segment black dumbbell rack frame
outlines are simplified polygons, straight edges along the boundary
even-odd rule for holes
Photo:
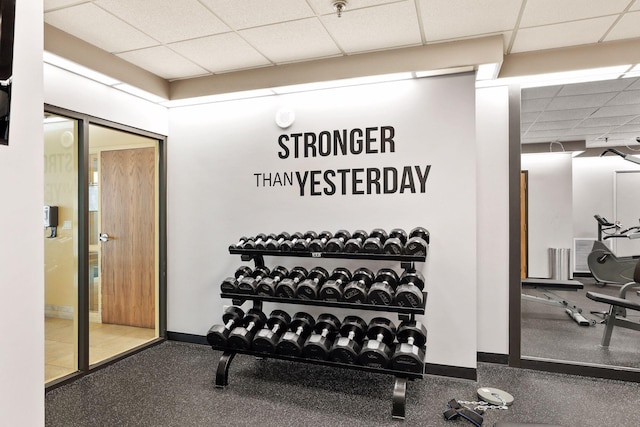
[[[215,386],[220,389],[228,385],[228,372],[231,364],[236,354],[246,354],[255,356],[259,358],[269,358],[293,361],[303,363],[394,375],[395,381],[392,402],[392,418],[397,419],[404,419],[406,404],[406,385],[408,380],[422,379],[424,375],[424,368],[422,373],[417,373],[381,368],[377,368],[360,365],[339,363],[325,360],[320,360],[291,356],[225,348],[213,346],[212,349],[224,351],[217,366]],[[221,298],[230,299],[234,305],[241,305],[247,301],[253,301],[253,307],[262,311],[263,302],[274,302],[283,304],[308,305],[373,311],[396,312],[401,321],[411,321],[415,319],[415,315],[425,313],[427,293],[423,291],[423,302],[422,307],[406,307],[390,305],[389,306],[368,304],[276,297],[236,293],[221,293]],[[264,266],[264,256],[327,258],[391,261],[400,261],[404,270],[415,270],[415,262],[425,262],[426,256],[377,254],[363,253],[324,252],[288,252],[248,249],[229,248],[230,254],[240,254],[243,261],[253,261],[256,267]]]

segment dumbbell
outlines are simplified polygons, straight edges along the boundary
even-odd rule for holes
[[[423,374],[425,353],[423,347],[426,343],[427,335],[427,331],[424,325],[420,322],[414,320],[402,322],[397,331],[396,337],[399,343],[396,346],[395,351],[390,360],[390,368],[396,370],[406,371]]]
[[[303,238],[299,239],[297,239],[293,245],[293,251],[307,251],[308,249],[309,243],[313,240],[317,238],[317,233],[313,231],[307,231],[303,236]]]
[[[257,239],[255,242],[255,249],[260,250],[266,250],[267,248],[267,242],[272,241],[278,237],[274,234],[269,234],[263,239]]]
[[[293,268],[289,274],[287,278],[283,279],[277,283],[275,290],[275,296],[283,298],[294,298],[296,295],[296,290],[299,283],[304,280],[308,273],[306,269],[298,266]]]
[[[365,303],[367,299],[368,290],[375,277],[373,272],[366,268],[360,268],[354,272],[352,276],[352,281],[345,286],[343,296],[344,301],[354,303]]]
[[[409,255],[426,256],[428,251],[428,247],[430,239],[429,231],[421,227],[417,227],[410,231],[409,238],[405,246],[405,254]]]
[[[217,324],[212,326],[207,333],[207,341],[211,346],[220,347],[226,347],[227,338],[232,328],[244,318],[244,311],[239,306],[229,306],[225,308],[222,319],[223,318],[224,325]]]
[[[344,252],[351,253],[355,253],[362,252],[362,247],[364,242],[368,236],[367,232],[363,230],[357,230],[353,232],[353,233],[350,239],[347,240],[344,247]]]
[[[253,239],[253,237],[248,237],[242,236],[244,237],[240,237],[237,243],[229,246],[229,249],[238,249],[242,248],[247,241],[251,239]]]
[[[228,277],[224,279],[220,286],[221,292],[226,293],[233,293],[237,292],[238,288],[238,283],[246,277],[249,277],[252,273],[252,269],[246,266],[240,266],[236,271],[233,277]]]
[[[279,282],[284,279],[289,275],[289,271],[285,267],[281,266],[276,266],[278,267],[274,267],[269,276],[264,278],[258,283],[257,288],[257,294],[265,296],[274,296],[276,287]]]
[[[314,319],[310,314],[303,312],[297,312],[294,316],[289,325],[289,331],[285,332],[276,346],[276,353],[291,356],[300,356],[302,352],[303,346],[306,339],[313,329],[315,323]]]
[[[386,318],[380,317],[376,317],[370,321],[367,331],[367,339],[364,343],[358,357],[358,361],[361,365],[380,368],[386,368],[389,362],[391,355],[391,350],[390,346],[393,342],[396,329],[392,321]]]
[[[334,339],[340,328],[340,322],[338,318],[332,314],[324,313],[317,318],[314,328],[314,332],[307,338],[302,351],[302,356],[306,358],[323,360],[327,359]]]
[[[262,266],[257,266],[249,277],[245,277],[238,282],[238,287],[237,289],[238,293],[249,294],[255,294],[257,290],[258,283],[264,278],[268,276],[270,272],[269,268]]]
[[[318,299],[318,294],[322,284],[326,281],[329,276],[329,274],[327,270],[321,267],[316,267],[310,270],[305,280],[304,280],[298,284],[295,294],[297,298],[311,300]]]
[[[308,248],[309,252],[322,252],[324,249],[326,244],[333,236],[331,232],[327,231],[321,231],[318,236],[309,243]]]
[[[277,235],[274,239],[271,239],[267,240],[266,245],[266,249],[269,250],[276,250],[280,249],[280,248],[283,243],[291,238],[290,234],[286,232],[281,232],[281,233]]]
[[[423,303],[423,295],[422,291],[424,288],[425,281],[424,277],[420,272],[412,270],[407,270],[400,277],[399,285],[396,289],[396,292],[394,300],[394,305],[406,307],[415,307],[413,308],[421,307]]]
[[[330,240],[326,244],[324,248],[325,252],[344,252],[345,243],[351,238],[351,234],[346,230],[338,230]]]
[[[256,245],[260,242],[265,241],[267,240],[267,236],[265,234],[261,233],[259,234],[255,236],[257,237],[248,240],[244,243],[242,248],[245,249],[256,249]]]
[[[252,348],[257,351],[268,353],[275,353],[277,343],[279,342],[280,338],[286,331],[291,319],[290,314],[278,309],[272,311],[264,329],[259,330],[253,338]]]
[[[393,269],[383,268],[378,271],[374,282],[369,289],[367,299],[370,304],[379,305],[391,305],[394,298],[394,292],[397,286],[399,279],[398,275]]]
[[[227,339],[227,347],[242,350],[250,350],[254,334],[263,327],[267,320],[265,314],[258,309],[252,308],[245,315],[242,321],[243,325],[235,327],[230,333]]]
[[[408,237],[406,232],[402,229],[396,228],[389,232],[389,236],[384,243],[383,249],[383,253],[393,255],[398,255],[403,254],[405,245],[407,242]]]
[[[382,253],[384,243],[388,237],[388,235],[384,229],[376,228],[370,233],[368,238],[364,242],[362,248],[365,253]]]
[[[335,269],[334,269],[329,279],[321,286],[319,293],[319,298],[328,301],[342,301],[344,290],[344,286],[351,281],[351,272],[345,268],[340,267]]]
[[[278,249],[282,252],[290,252],[293,250],[293,246],[298,239],[302,239],[303,235],[299,232],[295,232],[287,239],[281,243]]]
[[[333,344],[329,352],[328,359],[335,362],[350,364],[356,363],[361,349],[361,343],[365,336],[367,325],[364,320],[357,316],[350,315],[345,317],[340,328],[340,336]]]

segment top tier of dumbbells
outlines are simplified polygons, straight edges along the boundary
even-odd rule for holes
[[[339,230],[334,233],[327,231],[316,232],[311,230],[304,233],[292,233],[282,232],[278,234],[259,234],[253,237],[241,237],[236,244],[229,246],[230,250],[240,249],[247,250],[287,252],[310,252],[359,253],[399,255],[426,256],[430,239],[429,231],[422,227],[416,227],[408,233],[400,228],[395,228],[388,232],[380,228],[375,228],[369,233],[363,230],[356,230],[352,233],[346,230]]]

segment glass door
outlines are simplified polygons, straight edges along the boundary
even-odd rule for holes
[[[78,121],[67,117],[47,113],[44,117],[44,227],[43,237],[45,260],[44,270],[45,276],[45,383],[78,370],[78,263],[78,148]]]

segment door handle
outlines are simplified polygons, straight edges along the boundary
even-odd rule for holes
[[[99,238],[100,241],[103,242],[108,242],[109,238],[108,234],[104,233],[100,233]]]

